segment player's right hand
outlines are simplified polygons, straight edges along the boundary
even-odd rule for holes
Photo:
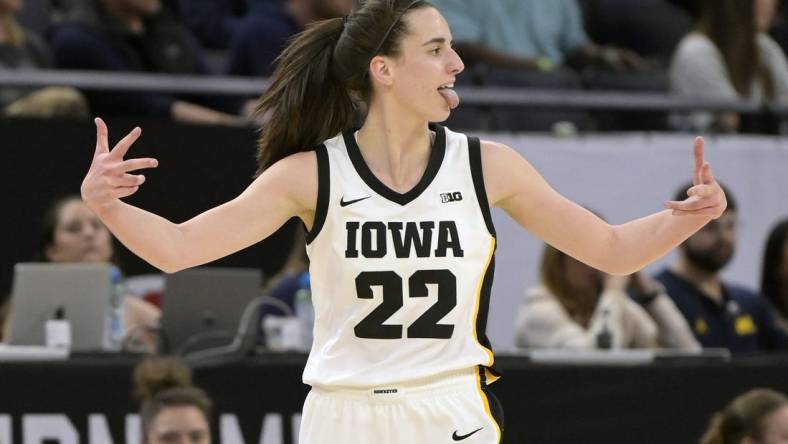
[[[102,118],[96,118],[97,136],[95,151],[92,163],[81,185],[81,195],[87,206],[95,211],[113,204],[120,199],[131,195],[136,192],[145,180],[143,175],[128,174],[129,172],[146,168],[154,168],[158,166],[158,160],[151,158],[144,158],[124,160],[124,157],[133,143],[138,139],[141,133],[141,129],[136,127],[110,150],[108,143],[108,129]]]

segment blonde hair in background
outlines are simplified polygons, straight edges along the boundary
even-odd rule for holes
[[[701,439],[699,444],[720,444],[739,443],[746,437],[760,441],[762,438],[764,422],[767,417],[788,404],[788,398],[783,394],[774,390],[762,388],[757,388],[735,397],[723,410],[716,413],[712,416],[706,431]]]

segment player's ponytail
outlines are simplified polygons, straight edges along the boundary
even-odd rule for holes
[[[318,144],[351,127],[354,121],[357,104],[369,101],[372,95],[372,86],[368,74],[370,61],[375,55],[397,56],[402,38],[407,30],[402,18],[407,11],[428,6],[428,2],[421,0],[366,0],[361,8],[347,17],[326,20],[315,23],[294,38],[279,57],[268,88],[260,99],[257,110],[264,122],[258,144],[258,175],[277,161],[293,153],[312,150]]]
[[[753,389],[739,396],[732,401],[721,411],[713,415],[699,444],[717,444],[740,443],[746,436],[759,442],[762,440],[765,422],[771,414],[788,405],[788,399],[781,393],[768,389]]]

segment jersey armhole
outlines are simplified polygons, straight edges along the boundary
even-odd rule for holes
[[[473,137],[468,137],[469,156],[471,173],[474,186],[477,198],[488,232],[494,237],[496,236],[486,192],[484,181],[481,157],[481,147],[479,138]]]
[[[315,216],[312,228],[306,235],[306,245],[310,244],[320,232],[325,222],[327,214],[330,194],[330,170],[327,150],[325,145],[320,145],[315,149],[317,161],[318,173],[318,192],[315,210]]]

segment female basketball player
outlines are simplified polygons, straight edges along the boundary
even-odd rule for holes
[[[315,317],[314,340],[303,381],[313,387],[304,406],[300,443],[431,443],[460,441],[492,443],[501,441],[501,415],[485,384],[495,377],[492,352],[485,333],[496,238],[488,208],[501,207],[526,229],[557,248],[594,267],[612,274],[630,274],[666,253],[724,210],[727,201],[703,156],[703,140],[695,141],[695,184],[685,201],[666,203],[667,210],[614,227],[553,191],[531,165],[510,148],[494,142],[482,142],[428,123],[443,121],[460,100],[451,87],[464,66],[452,48],[449,27],[438,11],[422,0],[369,0],[348,18],[321,22],[304,32],[286,49],[258,110],[268,119],[260,141],[260,176],[237,198],[178,225],[119,200],[136,192],[145,177],[128,172],[157,165],[155,159],[122,160],[141,130],[135,129],[109,151],[106,125],[99,118],[95,157],[82,186],[83,198],[125,245],[155,266],[169,273],[215,260],[264,239],[292,216],[299,216],[306,226]],[[358,132],[351,128],[355,99],[363,100],[369,112]]]

